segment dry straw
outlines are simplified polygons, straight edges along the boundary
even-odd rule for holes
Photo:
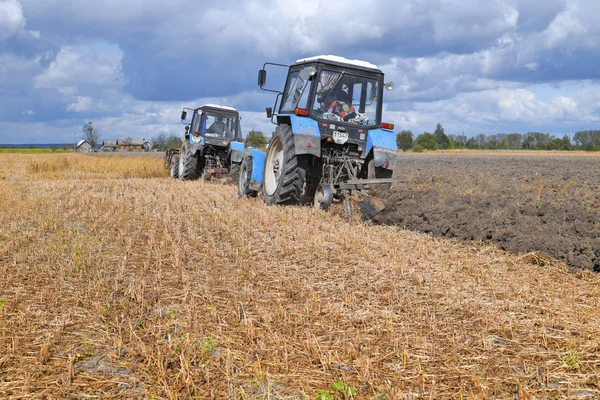
[[[355,220],[346,221],[337,212],[321,213],[306,207],[266,207],[260,199],[237,199],[233,185],[169,180],[159,158],[128,156],[103,157],[70,155],[0,155],[0,398],[153,398],[306,399],[325,391],[338,399],[352,394],[359,399],[490,399],[599,398],[600,378],[599,307],[600,277],[588,272],[570,273],[562,265],[535,262],[488,247],[437,239],[395,228],[371,226]],[[340,380],[354,391],[333,391],[332,384]]]

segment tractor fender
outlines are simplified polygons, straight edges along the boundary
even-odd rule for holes
[[[241,163],[243,159],[244,155],[245,149],[244,143],[239,142],[235,141],[231,141],[230,144],[231,153],[230,157],[232,163]]]
[[[369,154],[372,150],[373,154],[374,165],[377,167],[384,167],[385,163],[389,165],[386,169],[394,170],[397,158],[397,148],[396,139],[394,133],[380,129],[374,129],[369,131],[367,139],[367,146],[364,154]]]
[[[297,116],[292,114],[288,116],[293,134],[295,146],[295,155],[310,154],[320,158],[321,156],[321,135],[318,122],[310,118]]]
[[[263,182],[265,161],[265,153],[258,149],[250,148],[246,150],[246,156],[250,156],[252,161],[252,174],[250,180],[250,187],[254,190],[259,190]]]
[[[321,158],[321,147],[320,136],[316,137],[311,135],[299,134],[294,134],[293,137],[294,137],[295,153],[297,155],[309,154]]]
[[[191,138],[188,142],[188,145],[190,150],[190,154],[194,155],[195,156],[197,154],[202,154],[202,153],[204,146],[204,138],[201,138],[201,139],[200,143],[196,144],[191,142]]]

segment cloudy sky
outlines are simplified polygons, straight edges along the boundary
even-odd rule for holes
[[[408,0],[334,1],[306,0],[182,1],[175,3],[151,0],[82,0],[76,1],[0,0],[0,143],[68,143],[88,120],[99,127],[104,140],[125,136],[155,137],[159,132],[183,134],[179,115],[182,107],[213,103],[235,106],[241,112],[243,133],[253,128],[270,134],[274,128],[264,116],[264,108],[273,104],[274,95],[259,90],[256,84],[257,70],[267,61],[289,64],[300,58],[321,54],[332,54],[373,62],[397,85],[393,91],[385,93],[384,120],[395,123],[397,130],[432,131],[439,121],[449,134],[466,134],[539,131],[560,135],[586,129],[600,129],[600,0]],[[272,74],[269,83],[278,86]]]

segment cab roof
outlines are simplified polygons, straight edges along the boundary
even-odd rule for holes
[[[319,55],[317,56],[309,57],[297,60],[295,65],[300,64],[311,62],[320,62],[343,66],[352,67],[352,68],[372,70],[382,73],[376,65],[366,61],[357,60],[353,60],[338,56],[332,55]]]
[[[220,109],[223,110],[233,112],[238,112],[235,108],[227,106],[218,105],[212,104],[206,104],[199,107],[198,106],[199,109],[204,108]]]

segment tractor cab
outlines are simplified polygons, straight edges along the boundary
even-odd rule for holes
[[[229,107],[210,105],[205,105],[193,110],[192,120],[186,130],[185,139],[192,144],[204,144],[216,146],[228,146],[231,141],[242,141],[239,113],[234,109]],[[182,113],[182,120],[187,119],[187,113],[184,109]]]
[[[316,121],[321,139],[330,142],[342,144],[346,143],[355,144],[357,148],[366,149],[368,132],[375,129],[393,130],[393,124],[381,123],[383,89],[392,90],[393,83],[384,84],[384,73],[374,65],[363,61],[349,60],[335,56],[318,56],[299,60],[289,67],[285,88],[276,99],[275,110],[279,104],[277,113],[273,115],[271,107],[267,109],[267,117],[276,116],[278,123],[290,117],[307,117]],[[264,84],[266,80],[266,72],[264,68],[259,75],[259,86],[262,75]]]
[[[379,126],[381,118],[381,103],[383,83],[383,73],[374,66],[352,65],[321,58],[300,60],[290,68],[279,112],[308,116],[325,123],[333,122],[350,127],[374,128]]]

